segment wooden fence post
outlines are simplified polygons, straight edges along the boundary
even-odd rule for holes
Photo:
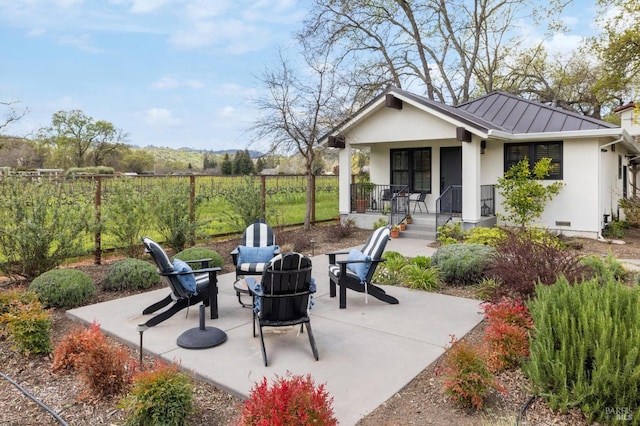
[[[101,264],[101,225],[100,227],[101,219],[102,189],[102,176],[96,176],[95,181],[96,186],[94,203],[96,215],[96,229],[94,233],[94,262],[97,266]]]

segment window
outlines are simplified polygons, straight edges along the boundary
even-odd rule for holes
[[[539,160],[546,157],[551,158],[551,168],[549,176],[545,179],[554,180],[560,180],[563,178],[562,161],[562,142],[535,142],[532,143],[505,144],[504,159],[504,171],[506,172],[512,166],[516,164],[524,158],[529,158],[530,168]]]
[[[416,149],[397,149],[391,150],[391,185],[408,185],[410,192],[418,192],[423,191],[431,193],[431,148],[420,148]]]

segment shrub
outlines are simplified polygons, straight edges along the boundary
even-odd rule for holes
[[[10,276],[20,276],[31,279],[57,267],[67,258],[83,253],[82,239],[90,228],[93,201],[88,194],[84,200],[79,193],[68,194],[69,187],[44,180],[39,181],[17,178],[2,179],[2,189],[0,193],[0,256],[3,260],[0,264],[0,270]]]
[[[624,198],[619,201],[620,206],[624,209],[625,218],[628,223],[635,226],[640,225],[640,197],[636,196]]]
[[[417,264],[410,264],[403,267],[401,271],[403,279],[405,279],[409,285],[410,288],[414,289],[431,290],[435,290],[439,288],[439,273],[437,268],[425,268]]]
[[[509,232],[504,242],[497,248],[497,252],[491,259],[486,272],[487,276],[495,279],[501,283],[492,296],[492,300],[497,300],[504,296],[509,297],[526,299],[534,295],[535,285],[539,282],[545,285],[552,285],[561,274],[572,282],[580,279],[588,273],[587,267],[581,263],[581,259],[574,251],[561,249],[554,238],[541,242],[532,240],[527,232]]]
[[[374,274],[373,281],[381,284],[392,285],[400,284],[402,280],[402,276],[400,272],[408,263],[407,259],[400,253],[393,251],[385,251],[382,255],[384,262],[379,263]]]
[[[209,263],[209,267],[224,267],[224,261],[222,257],[214,250],[204,247],[192,247],[184,250],[174,255],[174,257],[180,259],[184,261],[190,261],[204,259],[211,259]],[[193,265],[195,269],[200,267],[200,265]]]
[[[389,223],[387,219],[383,218],[379,218],[374,222],[372,226],[374,230],[380,228],[387,226]]]
[[[35,292],[16,289],[0,291],[0,315],[8,312],[14,307],[21,304],[28,304],[39,300],[38,296]]]
[[[342,219],[338,224],[330,226],[328,229],[328,234],[331,239],[338,241],[344,238],[351,236],[356,228],[355,221],[354,219]]]
[[[53,371],[70,370],[77,372],[84,385],[84,390],[81,397],[105,397],[118,394],[124,390],[130,383],[132,374],[137,368],[137,363],[130,355],[126,348],[112,344],[100,330],[98,325],[94,323],[86,330],[73,332],[61,340],[54,350]]]
[[[411,264],[417,265],[424,268],[429,268],[431,265],[431,258],[426,256],[424,256],[420,255],[410,259],[409,262]]]
[[[529,355],[529,331],[533,325],[528,309],[519,299],[515,301],[504,299],[498,303],[483,303],[484,316],[487,323],[484,335],[484,340],[488,345],[490,352],[489,362],[494,370],[498,371],[519,366],[524,359]]]
[[[159,282],[161,278],[154,266],[147,262],[138,259],[128,258],[114,263],[110,266],[102,283],[102,288],[107,291],[131,290],[146,289],[151,287]]]
[[[115,237],[116,243],[123,247],[129,257],[136,257],[139,252],[139,241],[149,227],[150,217],[150,205],[146,190],[141,187],[143,180],[127,178],[108,179],[108,185],[105,185],[105,197],[106,201],[103,205],[101,212],[105,231]]]
[[[201,196],[196,196],[193,201],[194,207],[194,215],[196,220],[192,221],[190,206],[190,198],[191,190],[188,180],[167,178],[159,182],[162,184],[153,186],[153,200],[154,205],[151,209],[151,215],[157,229],[164,238],[167,244],[177,252],[183,250],[187,242],[194,240],[197,232],[202,224],[197,221],[197,215],[200,213],[198,207],[202,205],[203,199]],[[250,200],[256,204],[254,199]]]
[[[442,245],[456,244],[462,242],[464,238],[464,233],[460,222],[456,222],[455,224],[446,224],[438,227],[437,232],[437,241]]]
[[[431,264],[438,267],[440,272],[440,278],[446,282],[455,285],[466,285],[478,282],[482,277],[487,264],[495,251],[492,247],[476,244],[452,244],[444,246],[438,248],[431,258]]]
[[[588,267],[591,273],[587,278],[598,278],[600,282],[606,282],[612,280],[622,281],[626,279],[627,273],[622,264],[611,254],[609,254],[605,257],[593,255],[589,255],[582,258],[582,264]]]
[[[443,371],[444,377],[443,391],[456,402],[466,407],[482,408],[484,404],[484,398],[491,388],[503,392],[503,388],[489,369],[480,348],[469,343],[464,340],[458,341],[452,335],[450,346],[445,354]]]
[[[497,227],[487,228],[489,227],[475,227],[466,232],[464,239],[464,243],[475,244],[481,244],[490,246],[495,247],[499,245],[504,239],[506,235],[504,230]]]
[[[305,425],[311,424],[318,425],[337,425],[337,421],[334,416],[332,406],[333,398],[329,396],[323,384],[316,387],[310,375],[303,376],[290,374],[285,377],[276,376],[271,386],[264,377],[261,382],[254,385],[244,406],[239,424],[244,426],[255,425],[288,425],[292,424]]]
[[[0,324],[4,324],[6,328],[8,337],[12,341],[14,349],[25,355],[36,354],[47,354],[51,352],[52,346],[51,338],[50,334],[51,330],[51,321],[49,312],[43,309],[41,303],[37,300],[32,300],[26,303],[16,300],[0,318]],[[25,296],[27,299],[31,296]]]
[[[179,372],[177,366],[159,362],[152,370],[141,372],[134,376],[132,389],[120,402],[119,406],[126,411],[126,425],[186,425],[188,416],[194,411],[192,386],[189,378],[186,374]]]
[[[101,334],[99,323],[94,322],[87,328],[77,329],[65,335],[55,347],[53,355],[52,372],[70,372],[77,369],[78,361],[79,357],[93,346],[93,342],[104,338]]]
[[[96,294],[96,288],[91,279],[87,274],[81,271],[72,269],[56,269],[45,273],[35,278],[29,286],[29,290],[37,293],[44,306],[65,309],[72,308],[83,304]]]
[[[493,278],[483,277],[477,287],[476,295],[480,300],[487,301],[493,299],[498,292],[498,288],[500,287],[501,283],[497,280]]]
[[[633,424],[640,424],[640,351],[637,346],[640,339],[640,294],[637,288],[628,287],[613,280],[603,284],[594,279],[572,286],[567,279],[561,278],[553,286],[538,286],[536,290],[537,298],[528,303],[536,334],[530,346],[530,361],[523,366],[524,373],[530,378],[534,391],[545,397],[552,409],[565,411],[572,406],[579,406],[591,422],[611,421],[611,410],[619,409],[626,410],[632,416]]]

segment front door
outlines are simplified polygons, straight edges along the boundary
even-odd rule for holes
[[[440,194],[442,195],[446,189],[452,186],[462,186],[462,151],[461,147],[442,147],[440,150]],[[440,208],[442,212],[447,212],[462,213],[462,194],[460,188],[451,192],[451,196],[446,195],[441,200],[441,204]]]

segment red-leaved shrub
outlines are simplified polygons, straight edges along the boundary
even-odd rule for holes
[[[519,300],[502,299],[499,303],[483,303],[484,316],[487,322],[484,334],[484,340],[488,346],[489,353],[488,360],[491,367],[496,371],[507,369],[520,365],[523,359],[529,356],[529,331],[533,326],[533,322],[526,306]]]
[[[464,340],[456,341],[455,336],[451,336],[450,346],[445,354],[443,372],[445,376],[443,390],[453,400],[466,407],[482,408],[484,404],[484,398],[491,388],[504,393],[504,388],[490,370],[485,360],[486,358],[482,347],[473,345]]]
[[[539,283],[552,286],[561,275],[566,277],[570,283],[589,275],[589,269],[581,262],[581,258],[574,251],[565,249],[560,245],[557,238],[551,235],[534,234],[530,231],[508,231],[505,239],[497,248],[497,252],[491,259],[485,271],[485,275],[498,281],[500,285],[492,291],[491,300],[498,300],[503,297],[520,298],[526,299],[534,296],[535,286]]]
[[[316,387],[310,375],[287,375],[287,377],[277,377],[270,386],[265,377],[252,388],[243,408],[240,425],[263,426],[308,425],[337,425],[337,421],[334,415],[332,407],[333,397],[330,397],[323,384]]]
[[[102,338],[99,323],[93,322],[88,328],[75,330],[66,335],[55,347],[53,357],[52,370],[59,373],[70,372],[76,369],[78,358],[91,346],[90,341]]]
[[[94,322],[85,330],[74,331],[65,337],[56,347],[54,352],[53,371],[74,370],[86,386],[81,398],[88,398],[115,395],[121,392],[130,384],[132,375],[137,369],[137,363],[130,355],[126,348],[112,344],[100,330],[99,325]]]

